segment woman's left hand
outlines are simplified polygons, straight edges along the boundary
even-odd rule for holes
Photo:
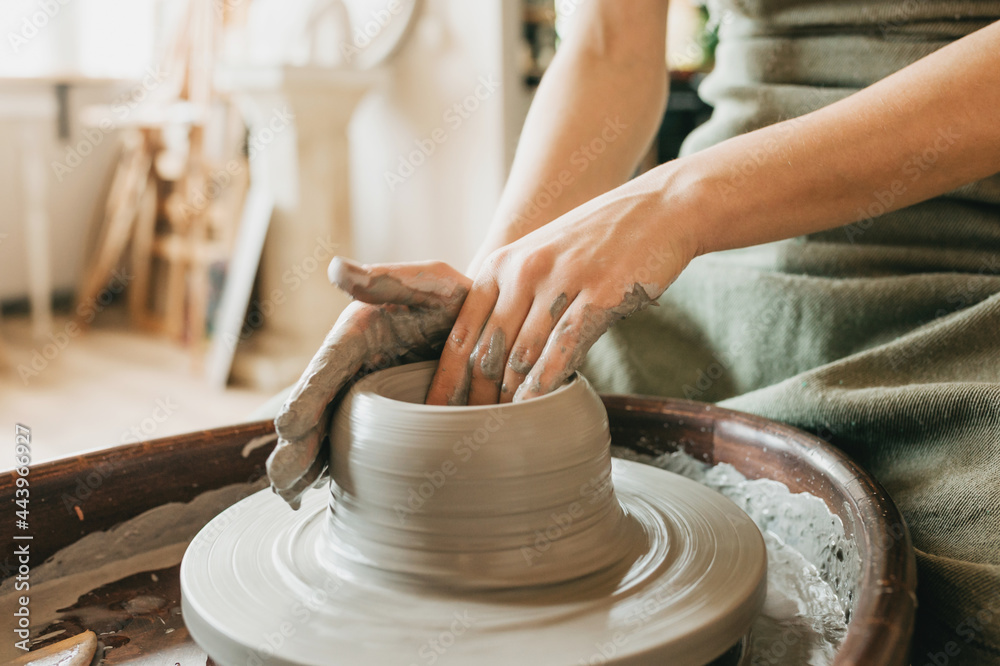
[[[613,323],[653,303],[695,255],[695,245],[661,211],[670,210],[661,189],[646,186],[642,177],[592,200],[489,255],[480,268],[446,344],[426,400],[428,404],[465,405],[517,401],[539,396],[558,388],[581,364],[590,347]]]

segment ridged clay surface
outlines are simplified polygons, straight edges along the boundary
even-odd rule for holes
[[[298,513],[267,490],[251,496],[214,518],[191,544],[180,570],[184,616],[193,637],[218,663],[331,664],[379,663],[508,664],[530,659],[533,663],[706,664],[743,637],[765,599],[766,554],[763,539],[751,519],[722,495],[668,471],[610,458],[606,412],[584,378],[577,376],[552,394],[534,400],[492,407],[450,407],[421,405],[434,368],[433,362],[398,367],[372,375],[355,384],[342,404],[332,426],[332,493],[308,492]],[[266,638],[276,633],[285,636],[276,650]]]

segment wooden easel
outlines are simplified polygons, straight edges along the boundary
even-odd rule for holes
[[[128,303],[133,326],[163,333],[190,346],[199,365],[205,338],[213,264],[224,262],[229,255],[247,186],[248,169],[240,150],[246,131],[233,106],[211,86],[214,63],[226,14],[218,17],[211,0],[189,0],[163,69],[168,75],[134,119],[130,117],[122,139],[122,151],[112,181],[92,258],[78,292],[78,303],[94,303],[107,286],[116,266],[127,257],[131,267]],[[214,161],[206,148],[206,128],[224,127],[223,155]],[[183,147],[177,148],[178,129],[184,133]],[[233,160],[242,167],[233,172]],[[173,140],[165,140],[169,131]]]

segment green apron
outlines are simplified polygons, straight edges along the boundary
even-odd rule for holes
[[[847,452],[880,479],[902,511],[911,530],[919,567],[919,608],[912,659],[914,664],[1000,664],[1000,178],[994,177],[892,214],[877,216],[891,192],[873,192],[869,215],[877,217],[846,227],[778,243],[702,257],[691,264],[654,307],[617,324],[591,350],[583,371],[599,390],[692,398],[758,414],[818,433]],[[727,0],[710,8],[721,26],[715,69],[699,92],[715,109],[711,119],[686,139],[683,154],[834,102],[957,39],[1000,18],[1000,1]],[[948,128],[942,128],[943,139],[921,156],[928,164],[947,146]],[[899,167],[902,180],[920,178],[919,161]]]

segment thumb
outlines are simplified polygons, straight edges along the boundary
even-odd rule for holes
[[[457,270],[442,262],[420,262],[364,265],[343,257],[334,257],[328,268],[328,277],[332,283],[358,300],[372,304],[394,304],[415,307],[456,307],[460,305],[471,287],[471,280]]]

